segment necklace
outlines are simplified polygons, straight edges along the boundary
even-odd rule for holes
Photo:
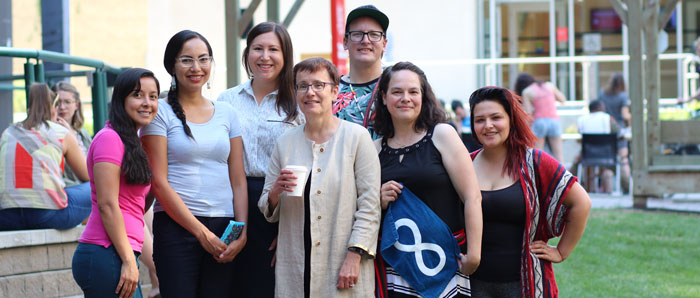
[[[398,148],[403,148],[408,147],[414,144],[419,141],[425,136],[426,132],[425,131],[420,133],[412,135],[408,140],[407,142],[397,140],[396,136],[395,136],[390,139],[395,145],[398,145]]]

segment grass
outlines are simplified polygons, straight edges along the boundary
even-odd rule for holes
[[[555,264],[554,268],[561,297],[700,297],[700,215],[626,210],[594,210],[591,213],[585,233],[572,255],[563,263]]]

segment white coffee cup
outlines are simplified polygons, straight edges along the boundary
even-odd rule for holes
[[[285,169],[292,170],[297,178],[296,183],[297,185],[292,187],[292,192],[287,192],[287,197],[302,197],[304,190],[308,174],[308,168],[304,166],[293,165],[289,165],[285,167]]]

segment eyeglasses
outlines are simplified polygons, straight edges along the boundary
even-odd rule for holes
[[[213,60],[213,56],[205,56],[195,59],[191,57],[186,56],[183,56],[176,59],[180,62],[180,64],[186,67],[193,67],[196,60],[200,67],[206,67],[210,65],[210,64]]]
[[[296,83],[295,88],[298,93],[304,93],[308,91],[310,86],[313,91],[318,92],[322,92],[324,89],[326,85],[331,85],[335,83],[330,82],[326,82],[316,81],[309,84],[297,84]]]
[[[359,31],[349,31],[346,35],[351,41],[356,42],[360,42],[364,39],[364,35],[367,35],[370,42],[377,42],[381,41],[385,34],[381,31],[371,31],[367,32]]]
[[[61,107],[59,106],[64,105],[68,106],[76,103],[76,101],[72,100],[63,100],[57,99],[59,100],[54,101],[54,106],[57,107]]]

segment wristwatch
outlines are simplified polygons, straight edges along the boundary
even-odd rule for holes
[[[359,254],[359,255],[363,257],[367,254],[366,253],[363,249],[357,247],[351,246],[353,247],[348,247],[348,251],[354,252]]]

